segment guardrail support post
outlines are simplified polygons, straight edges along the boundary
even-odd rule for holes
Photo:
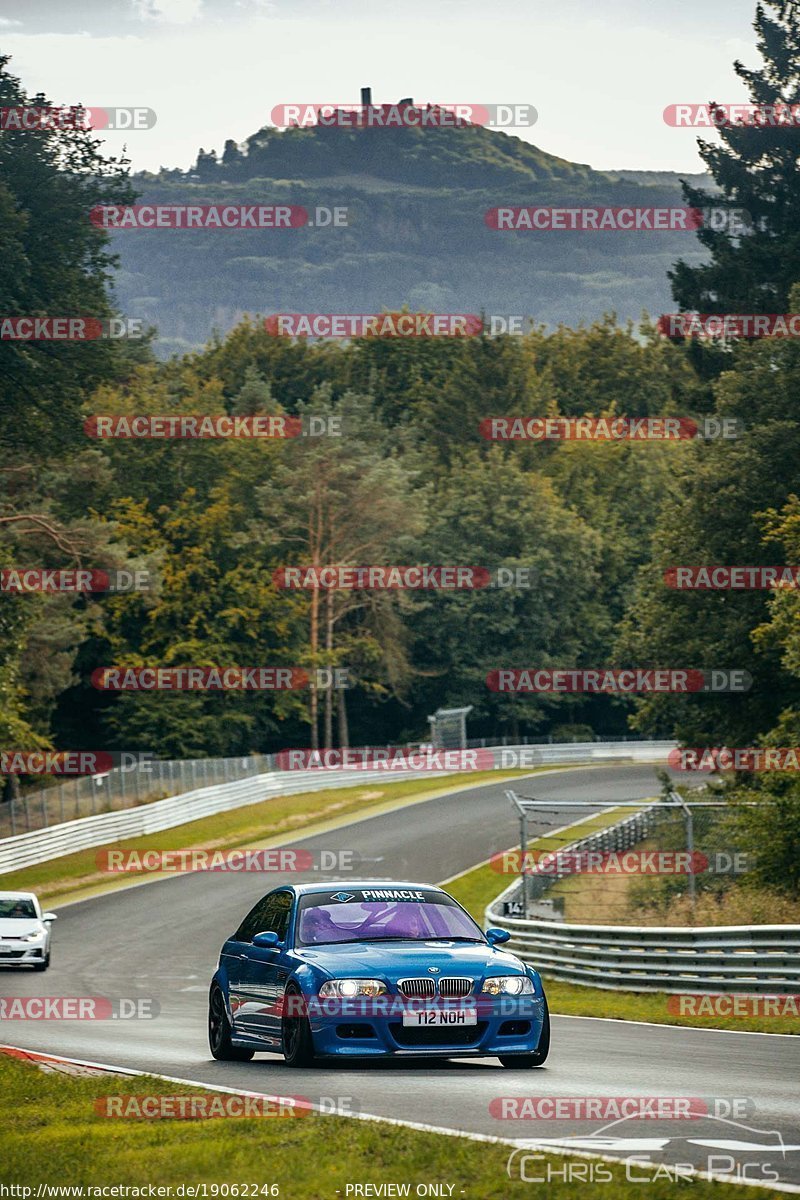
[[[689,887],[690,903],[693,925],[695,920],[696,908],[696,883],[694,869],[694,849],[693,816],[691,809],[677,792],[672,791],[670,795],[673,801],[683,809],[686,825],[687,850],[689,855],[690,868],[689,873]]]

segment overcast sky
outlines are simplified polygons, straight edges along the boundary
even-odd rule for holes
[[[0,43],[29,93],[42,90],[57,104],[150,106],[158,115],[153,130],[107,136],[106,152],[118,154],[124,141],[134,169],[189,165],[200,147],[221,150],[226,137],[241,141],[269,121],[273,105],[298,101],[358,101],[360,86],[372,85],[375,102],[411,96],[420,101],[533,103],[540,114],[536,126],[513,132],[552,153],[593,167],[691,171],[701,170],[694,131],[666,127],[661,113],[671,102],[739,101],[747,97],[731,68],[735,57],[757,66],[751,0],[562,0],[313,0],[0,0]]]

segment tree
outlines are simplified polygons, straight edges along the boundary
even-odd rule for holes
[[[562,501],[552,483],[540,473],[526,471],[519,459],[495,446],[486,454],[468,450],[448,474],[438,477],[426,498],[426,529],[416,552],[423,562],[439,565],[483,566],[492,571],[494,586],[473,590],[418,593],[411,614],[415,661],[420,665],[415,711],[420,721],[437,706],[475,705],[474,720],[484,720],[492,733],[499,728],[518,736],[521,723],[533,729],[575,707],[572,699],[494,694],[487,688],[486,674],[499,668],[567,668],[586,663],[596,666],[609,640],[609,627],[597,598],[600,537]],[[499,587],[497,568],[506,569]],[[529,571],[517,578],[516,569]]]
[[[322,435],[292,439],[274,461],[267,481],[257,490],[260,518],[251,524],[252,536],[258,543],[283,547],[285,566],[296,563],[316,569],[332,565],[360,566],[390,562],[392,547],[407,548],[417,525],[410,502],[407,472],[394,453],[392,434],[378,423],[369,398],[348,392],[336,403],[324,387],[296,408],[307,429],[310,418],[321,421]],[[308,630],[305,664],[313,671],[342,664],[351,668],[356,657],[369,674],[358,680],[359,689],[375,697],[401,691],[408,673],[402,628],[390,613],[395,601],[388,593],[313,588],[299,593],[283,592],[281,602],[307,614]],[[309,710],[312,749],[319,746],[319,689],[311,687]],[[332,744],[333,688],[324,688],[323,737],[326,747]],[[340,736],[347,737],[344,693],[338,695]],[[337,427],[341,434],[332,437],[329,431]]]
[[[742,237],[731,229],[699,228],[698,239],[711,253],[711,263],[695,266],[679,260],[670,274],[674,298],[682,309],[706,312],[787,312],[791,286],[800,278],[800,131],[795,124],[754,123],[723,124],[719,127],[720,145],[699,139],[700,153],[722,194],[684,184],[684,196],[691,206],[745,209],[754,224]],[[752,103],[762,108],[800,103],[800,4],[795,0],[767,0],[757,5],[754,26],[764,66],[752,71],[736,60],[734,70],[747,87]]]
[[[242,164],[244,160],[236,142],[232,139],[226,139],[221,162],[227,171],[233,171]]]
[[[131,203],[136,196],[129,185],[125,161],[101,156],[99,140],[83,129],[50,129],[33,132],[4,131],[0,140],[0,309],[4,315],[112,317],[114,310],[106,292],[109,272],[117,260],[110,252],[108,234],[89,220],[89,212],[97,205]],[[130,356],[123,343],[107,340],[61,342],[6,340],[0,340],[0,373],[4,379],[0,400],[0,441],[5,455],[35,456],[42,453],[63,454],[84,443],[79,417],[80,403],[101,381],[124,377]],[[7,70],[8,56],[0,56],[0,107],[53,106],[43,94],[27,97],[18,79]]]
[[[800,493],[800,423],[794,414],[800,378],[800,347],[790,338],[780,344],[764,341],[738,344],[732,356],[732,367],[715,384],[716,414],[737,419],[743,432],[740,438],[688,445],[679,463],[677,480],[654,529],[652,561],[642,568],[637,591],[632,598],[622,643],[635,662],[671,667],[743,669],[753,677],[752,689],[741,695],[652,696],[640,701],[636,726],[646,733],[673,734],[689,745],[751,745],[773,728],[783,708],[800,708],[800,680],[790,673],[777,641],[755,633],[769,617],[769,594],[761,591],[675,591],[665,585],[664,572],[678,565],[770,565],[787,561],[787,553],[764,514],[782,510],[793,493]]]

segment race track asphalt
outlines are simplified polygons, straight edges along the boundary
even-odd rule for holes
[[[545,1067],[535,1071],[507,1070],[496,1059],[371,1062],[290,1070],[277,1055],[264,1054],[245,1064],[214,1062],[206,1045],[207,988],[222,943],[259,895],[278,882],[305,876],[216,873],[192,873],[120,890],[62,907],[55,930],[52,968],[45,974],[0,970],[0,996],[154,997],[160,1012],[153,1020],[57,1021],[0,1021],[0,1041],[25,1048],[267,1094],[301,1095],[316,1103],[332,1097],[342,1108],[434,1126],[516,1139],[570,1139],[572,1145],[616,1156],[638,1154],[655,1163],[691,1163],[701,1168],[740,1174],[768,1184],[773,1175],[800,1186],[800,1037],[773,1036],[554,1016],[551,1055]],[[518,824],[504,792],[509,783],[490,783],[355,822],[290,844],[312,849],[349,849],[359,854],[361,876],[439,882],[516,843]],[[614,1126],[598,1120],[500,1120],[490,1113],[490,1101],[500,1097],[597,1097],[650,1096],[706,1098],[723,1115],[735,1099],[749,1115],[735,1124],[718,1116],[695,1120],[626,1120]],[[531,778],[517,787],[553,804],[530,831],[541,834],[587,813],[558,808],[559,802],[578,799],[606,803],[655,795],[659,790],[653,766],[623,765],[563,770]]]

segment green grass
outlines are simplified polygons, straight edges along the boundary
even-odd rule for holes
[[[294,832],[306,836],[322,824],[360,816],[383,808],[387,809],[476,784],[516,778],[550,768],[529,768],[524,770],[467,772],[450,775],[437,782],[410,780],[389,783],[371,782],[351,787],[272,797],[241,808],[216,814],[144,837],[126,839],[82,851],[0,876],[0,884],[4,890],[34,890],[45,905],[120,887],[145,878],[159,878],[157,874],[140,872],[116,875],[103,872],[97,866],[97,855],[113,846],[139,850],[215,849],[262,846],[270,839],[281,839]]]
[[[587,987],[551,978],[545,978],[546,989],[551,1011],[566,1015],[601,1017],[702,1028],[724,1029],[738,1031],[800,1035],[800,1017],[755,1016],[749,1017],[707,1016],[682,1016],[671,1013],[667,1006],[670,997],[665,993],[642,993]],[[687,981],[686,993],[693,993],[692,981]]]
[[[610,1018],[695,1027],[784,1034],[800,1034],[800,1017],[752,1016],[745,1017],[719,1016],[680,1016],[669,1011],[667,994],[609,990],[575,984],[544,976],[551,1011],[558,1014]],[[446,888],[473,916],[483,927],[485,908],[511,881],[512,876],[500,874],[487,863],[478,866],[446,883]],[[618,811],[610,810],[581,822],[565,841],[572,841],[613,823],[618,817]],[[529,849],[547,851],[564,848],[565,834],[551,835],[530,841]],[[686,993],[693,992],[691,982],[687,981]]]
[[[336,1200],[337,1192],[344,1198],[347,1183],[410,1183],[412,1196],[417,1183],[439,1182],[453,1185],[452,1196],[483,1200],[531,1197],[531,1183],[509,1178],[505,1170],[511,1147],[335,1116],[178,1120],[110,1119],[97,1114],[94,1102],[107,1096],[192,1094],[202,1091],[149,1077],[76,1077],[43,1073],[32,1065],[0,1056],[0,1157],[3,1183],[34,1188],[39,1184],[71,1186],[233,1184],[278,1185],[281,1200]],[[641,1185],[625,1181],[625,1165],[602,1164],[613,1174],[612,1182],[583,1183],[581,1195],[601,1200],[628,1200],[639,1194]],[[693,1200],[742,1200],[734,1184],[698,1181],[691,1186]],[[648,1200],[673,1200],[677,1183],[663,1176],[648,1184]],[[589,1170],[587,1161],[550,1155],[527,1168],[543,1175],[546,1162],[561,1171],[569,1160],[575,1170]],[[575,1183],[556,1176],[547,1191],[558,1200],[573,1200]],[[755,1197],[775,1196],[769,1189],[757,1189]],[[298,1073],[297,1093],[304,1093],[303,1073]],[[344,1093],[348,1082],[343,1078],[339,1087]],[[357,1109],[357,1096],[349,1104]],[[637,1166],[637,1177],[646,1172]]]

